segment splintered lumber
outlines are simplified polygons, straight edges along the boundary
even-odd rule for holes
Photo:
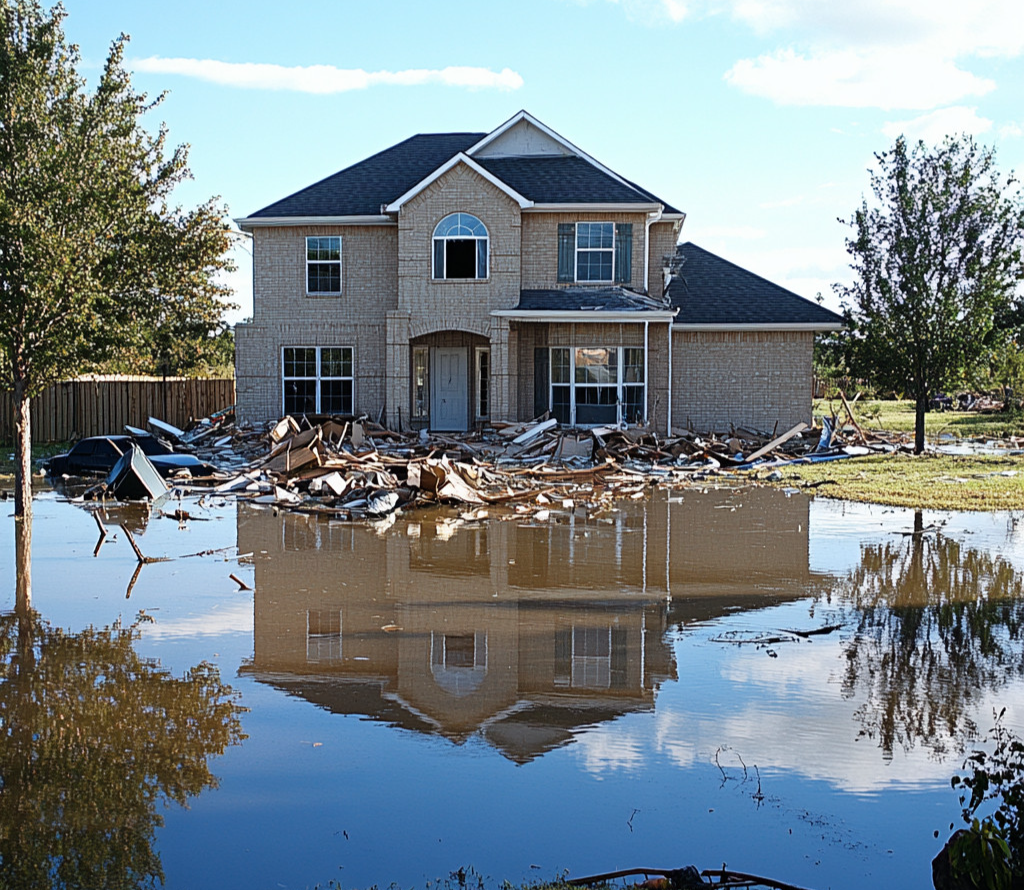
[[[839,391],[842,403],[852,424],[860,437],[862,443],[866,444],[867,439],[863,431],[855,419],[852,409],[842,390]]]
[[[270,437],[272,442],[276,444],[298,433],[300,428],[295,420],[290,415],[285,417],[271,430]]]
[[[772,440],[764,446],[751,454],[747,457],[745,462],[750,463],[758,459],[803,431],[808,426],[805,422],[801,422],[780,436]]]
[[[544,432],[557,426],[558,420],[551,418],[528,429],[520,435],[513,439],[512,445],[523,445],[531,441]]]

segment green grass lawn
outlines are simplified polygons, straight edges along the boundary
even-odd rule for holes
[[[14,445],[10,442],[0,443],[0,479],[9,482],[14,478]],[[33,471],[35,475],[38,471],[35,465],[38,460],[68,451],[72,443],[68,442],[33,445],[32,451],[33,457]]]
[[[795,464],[781,467],[782,480],[773,484],[780,487],[813,488],[813,494],[833,498],[918,509],[991,511],[1002,510],[1024,510],[1024,457],[963,456],[927,454],[918,456],[897,453],[873,455],[813,464]],[[753,477],[763,479],[771,471],[763,469],[751,473]]]
[[[1011,436],[1024,437],[1024,415],[999,412],[990,414],[971,411],[931,411],[926,414],[926,435],[932,439],[946,432],[956,438],[1007,438]],[[915,407],[912,400],[858,400],[852,406],[857,422],[865,430],[913,433],[915,426]],[[840,424],[848,423],[848,418],[840,400],[819,399],[814,402],[813,411],[816,416],[837,414]]]

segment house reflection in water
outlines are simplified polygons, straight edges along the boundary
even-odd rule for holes
[[[652,707],[657,686],[676,675],[667,630],[671,625],[709,618],[729,609],[807,595],[807,502],[804,498],[785,499],[772,492],[748,491],[741,495],[713,492],[671,502],[659,492],[648,503],[633,502],[601,521],[566,513],[557,521],[535,524],[516,519],[451,526],[451,512],[413,511],[381,534],[361,525],[328,522],[300,514],[279,514],[239,505],[238,546],[255,560],[254,659],[243,670],[272,685],[337,713],[359,714],[460,742],[478,732],[508,757],[522,763],[570,740],[576,728]]]

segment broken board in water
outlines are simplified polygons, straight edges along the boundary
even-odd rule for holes
[[[150,500],[155,501],[169,490],[163,478],[140,448],[131,445],[114,465],[105,481],[107,493],[120,500]]]

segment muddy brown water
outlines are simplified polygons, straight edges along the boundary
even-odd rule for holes
[[[48,880],[55,886],[141,885],[158,873],[170,888],[416,885],[468,866],[498,884],[635,867],[727,866],[808,887],[930,886],[930,863],[959,813],[949,779],[1004,705],[1010,726],[1024,729],[1024,520],[1014,515],[924,514],[914,536],[915,514],[762,489],[655,492],[600,515],[556,507],[545,522],[506,516],[462,523],[454,510],[414,511],[377,526],[339,523],[227,501],[182,502],[194,519],[183,523],[140,507],[109,507],[101,513],[109,533],[100,547],[92,513],[54,492],[39,495],[29,542],[9,516],[0,535],[0,778],[0,884]],[[122,524],[147,557],[165,559],[139,566]]]

